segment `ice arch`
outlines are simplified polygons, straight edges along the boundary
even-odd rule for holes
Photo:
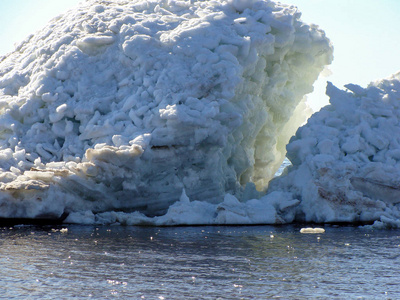
[[[109,210],[140,211],[150,214],[161,214],[179,198],[184,188],[189,198],[214,203],[221,202],[227,192],[241,199],[252,196],[251,188],[244,188],[253,183],[262,191],[283,160],[286,142],[304,119],[302,97],[312,91],[312,85],[321,71],[332,59],[332,48],[324,33],[315,26],[304,24],[296,7],[267,1],[176,1],[172,0],[134,1],[121,0],[105,1],[92,1],[51,21],[43,30],[25,39],[10,55],[0,58],[0,216],[5,217],[21,217],[60,216],[64,213],[85,210],[96,212]]]

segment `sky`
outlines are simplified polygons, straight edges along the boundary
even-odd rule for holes
[[[400,0],[285,0],[280,2],[295,4],[302,13],[302,21],[317,24],[324,30],[334,46],[334,61],[329,68],[333,75],[326,78],[320,78],[314,86],[315,91],[310,97],[311,105],[314,110],[318,110],[323,105],[328,104],[328,97],[324,95],[327,80],[332,82],[336,86],[342,89],[345,84],[352,83],[365,87],[372,81],[388,77],[400,71]]]
[[[324,30],[334,46],[334,62],[329,68],[332,73],[329,77],[321,77],[314,86],[315,90],[309,97],[309,104],[315,111],[328,103],[328,99],[325,95],[326,80],[330,81],[339,88],[348,83],[358,84],[365,87],[370,82],[378,79],[387,77],[400,70],[400,0],[281,0],[280,2],[296,5],[302,13],[302,21],[317,24]],[[0,0],[0,56],[14,50],[14,44],[21,42],[28,36],[46,25],[49,20],[79,4],[82,0]]]

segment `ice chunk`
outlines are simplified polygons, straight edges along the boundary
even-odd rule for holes
[[[223,202],[219,204],[214,204],[204,201],[191,201],[183,189],[180,199],[169,207],[167,213],[161,216],[149,217],[137,211],[132,213],[111,211],[107,212],[94,213],[90,211],[71,212],[64,223],[93,224],[151,225],[163,226],[184,225],[230,225],[234,224],[238,225],[259,224],[282,224],[289,223],[293,221],[298,201],[290,201],[287,194],[278,192],[265,196],[260,199],[252,199],[244,203],[239,201],[235,196],[228,194],[225,197]]]
[[[321,228],[313,228],[309,227],[307,228],[301,228],[300,233],[307,234],[312,234],[325,233],[325,229]]]
[[[400,118],[400,72],[388,78],[372,83],[365,89],[353,84],[346,86],[349,91],[342,91],[329,84],[327,90],[331,104],[312,116],[304,126],[300,128],[287,146],[288,156],[293,165],[287,173],[271,182],[269,191],[282,191],[291,193],[293,199],[301,199],[296,216],[297,221],[324,222],[378,222],[375,224],[391,224],[394,228],[400,218],[400,158],[399,154]]]
[[[94,216],[104,211],[140,211],[149,215],[159,215],[171,210],[184,210],[182,190],[192,199],[191,205],[207,210],[208,204],[219,205],[220,222],[233,223],[242,218],[248,222],[287,222],[279,214],[296,205],[298,200],[290,199],[282,206],[269,204],[264,208],[254,209],[241,202],[258,193],[245,191],[247,183],[263,192],[283,161],[287,140],[308,115],[303,96],[312,91],[312,85],[322,70],[332,59],[332,46],[322,30],[302,23],[297,7],[266,1],[166,1],[90,0],[56,20],[21,44],[18,49],[0,61],[0,170],[10,175],[0,176],[0,196],[5,206],[16,209],[0,210],[0,217],[22,216],[28,209],[28,205],[41,201],[41,210],[30,210],[29,215],[45,213],[46,209],[61,214],[90,211]],[[373,146],[385,147],[387,139],[376,139]],[[91,222],[92,214],[81,214],[81,222]],[[228,193],[239,202],[229,201]],[[11,196],[24,201],[12,201]],[[242,217],[240,208],[246,211]]]

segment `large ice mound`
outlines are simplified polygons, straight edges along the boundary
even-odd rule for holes
[[[132,211],[138,210],[147,214],[161,214],[185,192],[191,199],[220,203],[228,192],[240,199],[252,198],[251,183],[263,190],[283,160],[287,141],[304,119],[302,99],[305,94],[312,91],[312,85],[320,72],[332,59],[332,48],[324,33],[315,26],[302,23],[297,7],[266,1],[247,0],[195,1],[154,0],[150,1],[127,0],[91,1],[51,21],[43,30],[29,37],[7,56],[0,58],[0,217],[58,217],[65,213],[84,211],[99,212],[111,210]]]
[[[299,221],[316,222],[370,222],[375,221],[379,224],[384,223],[390,226],[400,227],[400,72],[389,78],[371,83],[366,89],[354,84],[346,84],[347,91],[340,90],[328,83],[327,93],[330,98],[330,105],[325,107],[311,117],[305,126],[300,128],[287,146],[287,155],[293,164],[286,174],[272,181],[269,190],[291,193],[293,199],[299,200],[295,219]]]

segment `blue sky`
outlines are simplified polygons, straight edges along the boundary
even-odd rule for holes
[[[309,98],[314,111],[328,102],[327,98],[324,94],[327,79],[339,87],[347,83],[354,83],[365,86],[371,81],[386,77],[400,70],[400,0],[283,0],[279,2],[294,4],[303,12],[302,20],[308,23],[315,23],[325,30],[327,35],[331,40],[335,48],[335,59],[330,68],[333,74],[327,78],[322,78],[315,84],[315,92]],[[50,19],[77,5],[82,0],[0,0],[0,55],[5,54],[13,50],[13,45],[21,41],[27,36],[44,26]]]
[[[280,2],[295,4],[302,12],[302,18],[305,22],[318,24],[326,33],[334,45],[334,61],[330,68],[332,75],[327,78],[322,78],[314,85],[315,93],[310,97],[315,109],[326,103],[327,97],[323,95],[326,87],[326,79],[332,82],[339,88],[348,83],[354,83],[365,87],[372,81],[390,76],[400,70],[400,0],[394,0],[286,0]]]
[[[35,32],[46,25],[51,19],[71,8],[79,4],[82,0],[0,0],[0,55],[13,51],[15,43],[18,43],[25,39],[28,35]]]

